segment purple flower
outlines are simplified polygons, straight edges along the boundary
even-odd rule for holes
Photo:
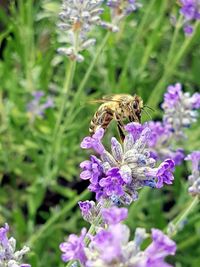
[[[0,245],[4,247],[8,247],[9,243],[7,236],[7,234],[9,231],[9,226],[6,222],[5,226],[0,228]]]
[[[28,252],[29,252],[29,248],[25,246],[20,250],[19,251],[15,251],[16,249],[16,241],[13,237],[9,238],[8,239],[7,235],[9,231],[9,227],[8,224],[5,224],[5,226],[0,228],[0,266],[7,266],[26,267],[31,267],[31,265],[22,263],[21,264],[23,256]]]
[[[146,175],[150,177],[156,177],[157,179],[156,187],[159,188],[163,187],[164,182],[165,183],[169,185],[170,183],[171,185],[174,178],[172,173],[174,170],[175,165],[173,161],[174,160],[168,159],[166,160],[160,164],[160,166],[156,169],[151,170],[147,171]]]
[[[111,22],[107,22],[103,21],[101,22],[101,26],[112,32],[116,32],[119,30],[120,22],[127,16],[133,12],[134,12],[139,8],[142,6],[138,1],[134,0],[107,0],[107,6],[109,6],[111,11]]]
[[[52,98],[50,97],[47,98],[45,102],[44,96],[44,92],[40,91],[36,91],[32,93],[33,99],[29,102],[27,106],[27,110],[29,114],[31,117],[31,121],[34,121],[36,117],[40,117],[42,118],[46,109],[54,107],[54,103]]]
[[[181,7],[180,12],[184,17],[184,23],[183,21],[184,27],[184,31],[186,35],[191,35],[193,32],[193,28],[191,24],[189,24],[189,22],[192,23],[196,20],[199,20],[200,18],[200,1],[198,0],[180,0],[181,4]]]
[[[184,159],[187,160],[192,161],[192,174],[188,177],[189,183],[190,186],[188,190],[191,195],[194,196],[200,196],[200,151],[195,151],[193,152]]]
[[[81,143],[81,148],[86,149],[92,149],[96,152],[101,155],[104,151],[105,150],[103,144],[101,143],[101,139],[102,139],[104,135],[104,131],[101,127],[100,129],[98,129],[92,137],[85,137]]]
[[[85,263],[87,259],[84,250],[85,246],[84,241],[84,239],[86,235],[86,228],[82,229],[80,237],[74,234],[71,234],[66,242],[61,243],[59,247],[63,254],[62,255],[62,260],[65,262],[72,260],[81,260],[79,261],[83,264]]]
[[[200,19],[200,9],[199,4],[200,4],[199,0],[180,0],[182,5],[181,9],[180,10],[181,13],[185,16],[186,20]]]
[[[138,195],[137,190],[145,186],[156,187],[156,178],[161,182],[158,183],[161,187],[162,182],[170,184],[173,178],[170,169],[167,170],[166,164],[169,168],[170,162],[166,161],[158,168],[155,167],[157,161],[151,156],[151,152],[148,147],[151,134],[151,131],[147,124],[143,125],[136,123],[131,123],[124,127],[129,131],[125,138],[122,146],[115,137],[111,139],[111,153],[104,149],[103,153],[100,155],[100,159],[94,158],[96,160],[86,161],[81,164],[83,171],[81,174],[81,179],[90,179],[90,184],[88,188],[92,191],[96,193],[96,199],[105,198],[109,198],[116,203],[130,204],[132,201],[137,199]],[[89,147],[94,146],[93,143],[92,137],[89,143]],[[85,146],[88,146],[88,141]]]
[[[110,196],[115,195],[120,196],[124,195],[124,191],[123,188],[124,182],[119,172],[119,169],[117,168],[111,168],[106,174],[106,178],[102,178],[99,183],[99,184],[103,189],[103,190],[107,196]]]
[[[141,251],[141,244],[148,236],[146,233],[145,229],[137,228],[135,232],[135,239],[131,238],[129,242],[130,232],[129,228],[125,225],[119,224],[111,225],[106,229],[102,229],[93,237],[91,237],[91,242],[87,251],[88,260],[86,263],[86,267],[95,267],[104,266],[106,267],[115,265],[116,266],[123,266],[146,267],[168,267],[172,266],[164,262],[165,257],[169,255],[174,255],[176,250],[176,246],[175,242],[165,235],[158,229],[152,229],[152,236],[153,242],[143,251]]]
[[[180,83],[175,83],[177,84],[168,86],[167,90],[167,94],[166,92],[164,96],[164,101],[163,105],[168,107],[169,108],[173,108],[178,102],[181,99],[182,87]]]
[[[167,236],[162,233],[163,232],[157,229],[152,229],[152,237],[153,241],[147,248],[144,252],[146,257],[146,260],[140,265],[137,267],[168,267],[172,266],[164,262],[164,258],[169,255],[175,255],[176,249],[176,243],[173,241]]]
[[[195,151],[193,152],[186,157],[185,160],[189,160],[192,161],[192,169],[195,171],[199,171],[200,169],[200,164],[199,166],[200,162],[200,151]]]
[[[96,39],[92,38],[88,39],[88,34],[94,26],[100,25],[101,21],[100,15],[103,11],[102,4],[103,0],[94,0],[96,1],[86,0],[82,1],[82,0],[76,1],[78,0],[63,0],[62,10],[59,15],[61,21],[58,25],[59,29],[62,31],[62,35],[67,35],[66,38],[61,38],[69,43],[69,47],[64,46],[59,48],[58,52],[66,56],[72,60],[79,62],[82,62],[84,59],[81,52],[87,49],[92,46],[96,43]]]
[[[185,25],[184,27],[184,31],[187,36],[191,36],[193,32],[193,27],[190,25]]]
[[[83,202],[81,201],[78,202],[78,203],[81,210],[83,216],[87,216],[91,211],[94,205],[95,205],[94,201],[88,201],[88,200]]]
[[[175,165],[180,165],[183,161],[185,157],[184,150],[181,148],[180,148],[175,151],[171,151],[173,152],[169,153],[169,158],[173,160]]]
[[[118,224],[110,226],[107,230],[100,230],[92,240],[91,244],[91,248],[95,249],[99,254],[97,254],[100,261],[103,265],[98,265],[101,266],[107,266],[107,264],[109,264],[113,262],[119,262],[123,263],[124,261],[122,251],[123,244],[127,244],[129,236],[129,232],[128,228],[124,225]]]
[[[132,135],[132,136],[135,142],[138,138],[139,139],[140,136],[145,127],[144,126],[140,124],[135,122],[130,122],[132,123],[128,123],[125,127],[125,130]]]
[[[168,185],[173,183],[174,178],[172,173],[174,170],[175,165],[173,161],[174,160],[168,159],[161,163],[159,167],[156,175],[157,177],[157,188],[162,188],[164,183],[168,184]]]
[[[181,86],[179,83],[178,83],[173,86],[169,86],[167,92],[164,97],[164,102],[162,105],[162,107],[164,111],[163,123],[169,125],[171,128],[172,133],[173,131],[173,138],[176,139],[184,138],[185,136],[183,130],[184,128],[188,128],[193,123],[197,121],[198,113],[194,110],[198,108],[200,104],[199,95],[198,93],[191,96],[190,95],[189,93],[183,93]]]
[[[102,217],[105,223],[109,225],[112,225],[117,224],[126,219],[128,215],[128,209],[124,208],[118,208],[114,206],[115,207],[112,207],[108,209],[103,209],[102,212]]]
[[[194,95],[193,93],[192,100],[192,105],[193,109],[199,109],[200,107],[200,93],[195,93]]]
[[[84,180],[91,180],[89,181],[93,184],[97,184],[99,179],[99,178],[102,174],[103,168],[102,170],[101,161],[99,159],[92,155],[90,158],[90,161],[88,161],[88,160],[81,163],[80,166],[83,170],[80,175],[80,178]]]

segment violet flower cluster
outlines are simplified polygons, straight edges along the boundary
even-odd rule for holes
[[[164,261],[166,256],[175,254],[176,250],[176,246],[175,242],[165,235],[159,229],[151,229],[151,243],[143,250],[141,250],[141,245],[145,239],[149,236],[143,228],[136,228],[134,239],[129,240],[130,238],[130,229],[125,225],[121,223],[126,217],[128,213],[126,208],[111,207],[111,208],[102,210],[102,220],[108,227],[96,227],[96,235],[86,235],[86,230],[83,229],[80,236],[72,235],[64,242],[59,245],[62,252],[62,258],[64,262],[71,260],[79,260],[82,267],[99,267],[101,266],[110,267],[162,267],[171,266]],[[85,243],[86,238],[91,239],[88,248]]]
[[[200,20],[200,0],[180,0],[181,6],[180,12],[184,17],[184,31],[186,35],[191,35],[193,32],[193,23],[198,20]]]
[[[5,224],[5,226],[0,228],[0,266],[3,267],[30,267],[32,266],[28,264],[22,263],[22,260],[25,254],[29,252],[29,248],[25,246],[20,250],[19,251],[15,251],[16,249],[16,240],[12,237],[8,238],[7,233],[8,235],[9,229],[9,228],[8,224]]]
[[[160,159],[163,160],[167,158],[171,158],[174,161],[175,165],[180,165],[184,158],[184,150],[180,147],[176,148],[178,142],[185,140],[186,136],[183,129],[190,127],[192,123],[196,122],[198,117],[198,113],[197,111],[200,107],[200,94],[198,93],[191,95],[182,91],[182,87],[180,83],[177,84],[169,86],[164,96],[164,101],[162,105],[164,111],[163,122],[154,122],[154,121],[147,123],[149,128],[151,129],[151,136],[149,141],[149,145],[151,149],[151,156],[156,159]]]
[[[93,38],[88,38],[88,34],[95,25],[99,25],[101,20],[99,15],[103,12],[103,8],[101,7],[103,0],[63,0],[62,10],[59,16],[62,22],[57,25],[62,30],[67,33],[68,38],[68,42],[70,45],[68,48],[64,47],[58,48],[58,52],[65,55],[71,59],[75,61],[82,62],[84,59],[80,52],[95,44],[96,40]]]
[[[117,32],[119,29],[119,25],[122,19],[134,12],[143,5],[136,0],[108,0],[107,2],[107,6],[109,6],[111,10],[111,21],[110,23],[103,21],[101,23],[102,26],[109,30],[113,32]]]
[[[32,93],[33,99],[28,103],[27,108],[28,113],[32,122],[34,121],[36,117],[38,117],[42,118],[44,115],[46,109],[54,107],[54,103],[52,98],[50,97],[45,98],[44,92],[40,91],[36,91]]]
[[[108,0],[107,3],[111,10],[111,22],[107,22],[102,20],[100,16],[103,13],[104,9],[102,6],[104,0],[63,0],[62,10],[59,15],[61,21],[58,25],[59,29],[66,33],[67,41],[65,40],[69,45],[68,47],[60,47],[57,52],[68,57],[73,61],[82,62],[84,58],[81,51],[86,50],[91,46],[92,46],[96,43],[96,39],[88,37],[90,32],[94,26],[100,26],[110,31],[115,32],[119,31],[119,24],[122,19],[128,15],[133,12],[141,6],[136,0]]]
[[[154,188],[160,188],[165,184],[171,184],[174,178],[172,173],[174,169],[174,161],[168,158],[156,167],[156,160],[152,158],[148,147],[148,143],[150,135],[150,128],[141,125],[137,123],[131,123],[125,126],[127,133],[123,144],[121,145],[115,137],[111,138],[111,151],[109,152],[105,149],[101,141],[104,134],[104,130],[100,129],[91,137],[84,138],[80,146],[85,149],[93,149],[98,155],[98,157],[91,155],[90,160],[85,161],[80,164],[80,166],[83,170],[80,176],[82,180],[90,180],[89,190],[95,193],[97,200],[104,199],[110,199],[117,205],[122,203],[127,205],[138,198],[138,189],[147,186]]]
[[[184,159],[192,162],[192,173],[188,178],[190,186],[188,190],[191,195],[194,196],[200,196],[200,151],[194,151]]]

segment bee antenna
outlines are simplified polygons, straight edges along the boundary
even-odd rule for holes
[[[152,120],[152,116],[144,109],[141,111],[144,111],[146,115],[151,119],[149,120]]]
[[[147,105],[144,105],[144,108],[147,108],[152,111],[155,112],[155,110]]]

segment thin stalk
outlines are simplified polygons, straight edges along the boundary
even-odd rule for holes
[[[171,233],[169,233],[170,238],[171,237],[175,235],[178,231],[182,222],[185,220],[192,211],[199,203],[199,197],[197,196],[195,197],[194,197],[190,204],[188,206],[181,214],[182,215],[178,215],[177,218],[175,218],[172,222],[172,227],[173,229]]]
[[[153,108],[156,108],[165,89],[165,85],[167,81],[170,77],[174,71],[174,70],[177,66],[187,50],[195,37],[195,35],[194,33],[192,37],[187,37],[184,41],[182,45],[179,49],[174,57],[175,58],[173,58],[167,62],[164,68],[164,72],[162,76],[156,85],[149,98],[147,104],[148,105]],[[195,29],[196,30],[199,24],[197,23],[196,22]],[[178,35],[174,33],[176,36]]]
[[[131,61],[138,44],[138,39],[140,38],[140,34],[145,28],[146,23],[148,19],[148,17],[156,1],[157,0],[151,0],[153,1],[149,1],[149,6],[146,7],[146,10],[141,22],[136,30],[135,37],[133,44],[127,56],[124,64],[123,67],[122,71],[119,77],[118,87],[120,88],[122,85],[123,80],[127,72]]]
[[[183,24],[183,17],[184,16],[180,15],[178,20],[175,26],[175,30],[173,35],[170,47],[167,58],[166,66],[164,67],[168,66],[170,61],[171,61],[175,47],[177,42],[178,34]]]
[[[101,224],[102,218],[101,211],[102,207],[101,207],[95,221],[90,227],[84,240],[85,245],[88,246],[90,242],[90,237],[88,236],[94,235],[96,232],[96,227]],[[110,207],[111,203],[110,201],[106,201],[104,207],[105,208],[106,208]],[[71,267],[71,265],[75,262],[77,261],[72,260],[71,261],[70,260],[66,266],[67,267]]]
[[[63,216],[68,214],[67,213],[78,203],[78,201],[85,199],[89,194],[88,188],[82,192],[82,193],[72,200],[59,211],[56,213],[44,224],[31,236],[27,243],[30,247],[34,246],[37,242],[38,244],[38,240],[42,238],[48,230],[49,229]]]
[[[73,111],[76,106],[77,101],[78,101],[81,94],[90,76],[92,71],[94,68],[95,64],[96,64],[99,57],[105,46],[106,45],[109,38],[111,34],[111,32],[107,32],[107,33],[102,41],[102,42],[98,48],[88,69],[84,76],[84,77],[81,82],[74,96],[73,103],[73,104],[70,109],[68,114],[68,118],[71,119],[70,115],[71,116],[73,112]]]
[[[61,130],[58,140],[58,142],[62,143],[62,136],[64,131],[67,127],[69,125],[69,121],[73,121],[76,116],[77,113],[74,111],[77,106],[77,102],[79,99],[82,92],[83,91],[86,84],[97,61],[107,42],[111,34],[111,32],[107,32],[107,33],[102,41],[101,45],[98,48],[89,67],[82,80],[75,94],[73,99],[73,103],[70,107],[68,111],[67,117],[65,121],[64,126]],[[58,150],[57,148],[55,155],[55,161],[58,157],[59,153],[59,149]],[[58,143],[56,144],[58,148],[61,146]],[[53,172],[55,173],[58,171],[56,170]]]
[[[49,152],[48,153],[45,166],[45,173],[46,179],[48,179],[50,168],[51,160],[53,159],[54,155],[54,150],[56,146],[57,148],[57,144],[59,141],[58,134],[60,130],[65,112],[66,106],[66,105],[68,98],[67,98],[69,90],[71,89],[72,83],[74,77],[76,66],[76,62],[74,61],[70,61],[69,66],[66,70],[66,76],[64,84],[62,93],[60,94],[61,102],[60,108],[59,110],[57,119],[56,124],[54,128],[51,145],[51,151]]]

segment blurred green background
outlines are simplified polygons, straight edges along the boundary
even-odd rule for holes
[[[56,51],[63,37],[59,32],[57,26],[61,1],[20,0],[16,1],[1,1],[0,12],[0,120],[0,224],[9,223],[19,246],[25,243],[30,245],[32,251],[28,259],[33,267],[52,266],[64,266],[60,259],[59,243],[71,232],[79,233],[81,227],[87,224],[82,220],[77,204],[78,200],[94,197],[86,190],[88,184],[79,180],[79,163],[88,157],[87,152],[80,150],[80,143],[83,137],[87,135],[90,119],[98,106],[88,104],[89,100],[96,99],[110,93],[137,93],[143,98],[145,103],[154,108],[155,112],[151,114],[154,120],[162,119],[162,111],[160,107],[167,85],[180,82],[184,85],[184,90],[192,93],[200,91],[200,30],[197,24],[195,34],[191,37],[185,37],[182,29],[174,27],[171,23],[171,16],[179,16],[179,6],[177,1],[150,0],[142,1],[144,7],[123,21],[120,32],[111,34],[90,75],[82,89],[80,85],[106,33],[104,29],[97,28],[89,34],[97,39],[97,44],[84,54],[86,61],[77,65],[72,87],[68,96],[64,118],[61,126],[63,134],[56,137],[56,146],[52,145],[52,137],[58,116],[58,110],[63,97],[62,92],[65,73],[68,67],[68,59],[58,55]],[[190,170],[185,164],[176,168],[175,184],[162,190],[141,190],[138,201],[131,206],[127,223],[133,231],[138,226],[147,228],[156,227],[164,229],[169,221],[182,211],[189,201],[186,180]],[[175,238],[178,243],[177,255],[171,261],[176,267],[198,267],[200,260],[200,214],[196,209],[190,216],[184,229]],[[27,105],[33,98],[31,94],[39,90],[44,92],[44,99],[51,95],[55,106],[46,110],[44,116],[33,118],[27,110]],[[192,128],[187,130],[188,140],[182,145],[187,152],[199,149],[200,127],[198,122]],[[107,133],[106,140],[108,146],[110,137],[117,134],[114,125]],[[103,17],[109,20],[109,11],[107,7]],[[143,121],[150,120],[144,114]]]

